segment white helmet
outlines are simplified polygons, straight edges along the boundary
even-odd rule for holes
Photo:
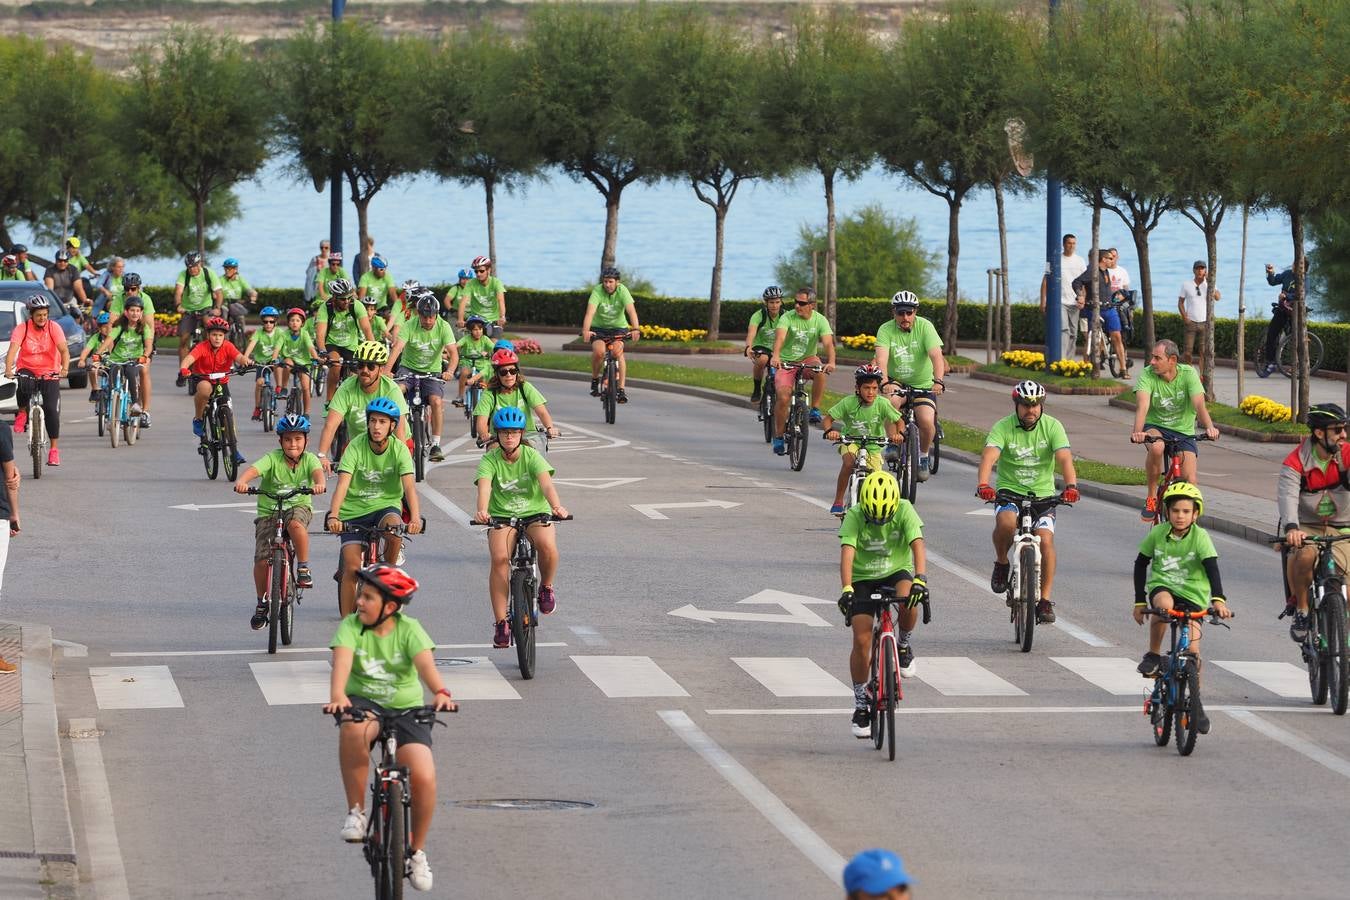
[[[1046,395],[1045,388],[1040,384],[1032,380],[1024,380],[1016,385],[1012,392],[1013,399],[1017,402],[1028,404],[1042,403]]]
[[[891,304],[893,308],[912,308],[916,309],[919,305],[919,301],[917,297],[913,292],[906,290],[902,290],[895,293],[891,299]]]

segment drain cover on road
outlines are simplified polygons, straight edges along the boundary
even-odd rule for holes
[[[577,810],[594,808],[595,804],[590,802],[554,799],[480,799],[456,801],[454,805],[462,808],[494,810],[523,810],[530,811],[553,810]]]
[[[473,665],[474,661],[470,659],[462,658],[435,658],[435,665],[439,667],[449,667]]]

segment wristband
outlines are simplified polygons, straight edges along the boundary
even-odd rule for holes
[[[316,453],[317,458],[323,459],[327,457],[327,453],[322,451]]]
[[[444,695],[448,698],[452,697],[451,693],[443,687],[435,692],[435,695]]]
[[[939,379],[934,379],[934,384],[941,385],[945,388],[945,383],[943,380]]]
[[[1147,601],[1136,601],[1133,605],[1137,608],[1144,607],[1145,609],[1148,605]]]
[[[853,593],[853,584],[848,584],[841,589],[841,593]]]

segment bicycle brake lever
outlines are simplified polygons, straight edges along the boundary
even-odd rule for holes
[[[926,598],[920,602],[923,608],[922,621],[925,625],[929,624],[931,620],[931,609],[929,600]]]

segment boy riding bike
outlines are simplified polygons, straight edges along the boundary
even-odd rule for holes
[[[839,440],[842,435],[886,438],[889,442],[885,449],[888,454],[893,454],[900,439],[898,424],[903,417],[889,401],[878,401],[883,374],[881,368],[869,363],[855,369],[855,396],[846,398],[827,411],[823,424],[826,439]],[[842,516],[845,510],[843,504],[849,478],[853,470],[858,447],[852,445],[840,446],[841,465],[831,514]],[[880,468],[882,456],[868,457],[875,460],[874,468]]]
[[[480,316],[470,316],[465,323],[467,333],[456,342],[461,363],[458,372],[458,393],[453,405],[457,407],[463,407],[465,394],[469,384],[474,383],[484,386],[493,373],[491,358],[494,348],[493,340],[486,335],[487,321]]]
[[[230,373],[234,365],[243,363],[245,357],[226,337],[229,327],[225,319],[211,316],[205,323],[207,338],[187,353],[182,362],[178,377],[185,379],[191,376],[191,385],[194,405],[193,434],[200,438],[205,434],[202,418],[205,407],[213,389],[213,383],[209,376]],[[235,449],[236,462],[242,463],[246,459]],[[225,378],[225,389],[228,396],[228,378]]]
[[[445,458],[440,446],[443,422],[444,382],[458,365],[458,351],[453,331],[449,323],[440,317],[440,302],[432,295],[425,295],[417,300],[416,318],[403,329],[390,355],[399,360],[399,374],[407,379],[406,390],[409,397],[419,387],[430,409],[430,438],[429,459],[435,463]]]
[[[298,307],[287,310],[287,329],[282,335],[278,347],[276,388],[278,392],[287,390],[290,373],[294,369],[295,389],[299,391],[302,400],[303,414],[308,418],[310,411],[311,381],[309,371],[311,363],[322,362],[309,331],[305,329],[306,312]]]
[[[255,384],[255,404],[251,417],[254,422],[262,419],[261,394],[264,381],[263,370],[278,360],[280,350],[286,334],[277,328],[279,311],[270,305],[259,311],[262,327],[253,333],[244,351],[245,364],[253,364],[255,350],[259,364]]]

